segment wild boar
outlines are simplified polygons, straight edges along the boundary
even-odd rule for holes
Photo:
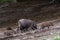
[[[44,29],[46,27],[49,29],[50,26],[54,26],[55,25],[51,22],[49,21],[47,22],[43,22],[41,25],[41,29]]]
[[[32,30],[38,29],[37,28],[36,22],[28,19],[20,19],[18,22],[18,26],[17,31],[21,30],[21,32],[24,32],[29,30],[30,27]]]

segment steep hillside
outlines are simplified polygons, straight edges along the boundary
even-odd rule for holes
[[[4,4],[0,5],[0,26],[1,28],[4,24],[4,26],[8,25],[8,27],[11,23],[11,25],[15,23],[17,23],[17,22],[20,18],[24,18],[31,19],[37,22],[40,22],[50,20],[56,19],[60,18],[60,6],[58,4],[54,4],[52,5],[47,3],[49,2],[44,2],[38,1],[40,2],[36,1],[32,1],[30,2],[26,2],[14,3],[10,3],[6,4],[2,5]]]

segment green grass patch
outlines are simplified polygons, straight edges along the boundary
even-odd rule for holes
[[[15,2],[17,0],[0,0],[0,3],[11,2]]]
[[[40,39],[45,40],[60,40],[60,38],[59,34],[55,33],[57,34],[53,34],[49,36],[44,36]]]
[[[60,38],[54,38],[56,39],[52,39],[55,40],[60,40]]]

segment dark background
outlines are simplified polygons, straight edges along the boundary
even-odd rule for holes
[[[52,0],[17,0],[14,2],[6,2],[0,3],[0,26],[1,28],[4,24],[5,26],[8,25],[14,24],[14,26],[16,22],[17,23],[19,19],[24,18],[33,20],[37,22],[40,22],[50,20],[56,19],[60,18],[60,5],[59,0],[56,0],[52,2]]]

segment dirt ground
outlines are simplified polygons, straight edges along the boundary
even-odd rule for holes
[[[47,29],[47,28],[43,30],[40,30],[40,24],[42,23],[36,24],[39,26],[37,30],[31,31],[24,33],[22,33],[14,34],[13,37],[7,37],[3,35],[3,33],[5,30],[5,28],[1,28],[0,31],[0,40],[43,40],[45,38],[49,39],[50,38],[54,37],[55,35],[59,35],[60,33],[60,19],[58,20],[57,20],[53,22],[54,24],[54,26],[51,26],[50,29]],[[18,25],[13,25],[16,26]]]

